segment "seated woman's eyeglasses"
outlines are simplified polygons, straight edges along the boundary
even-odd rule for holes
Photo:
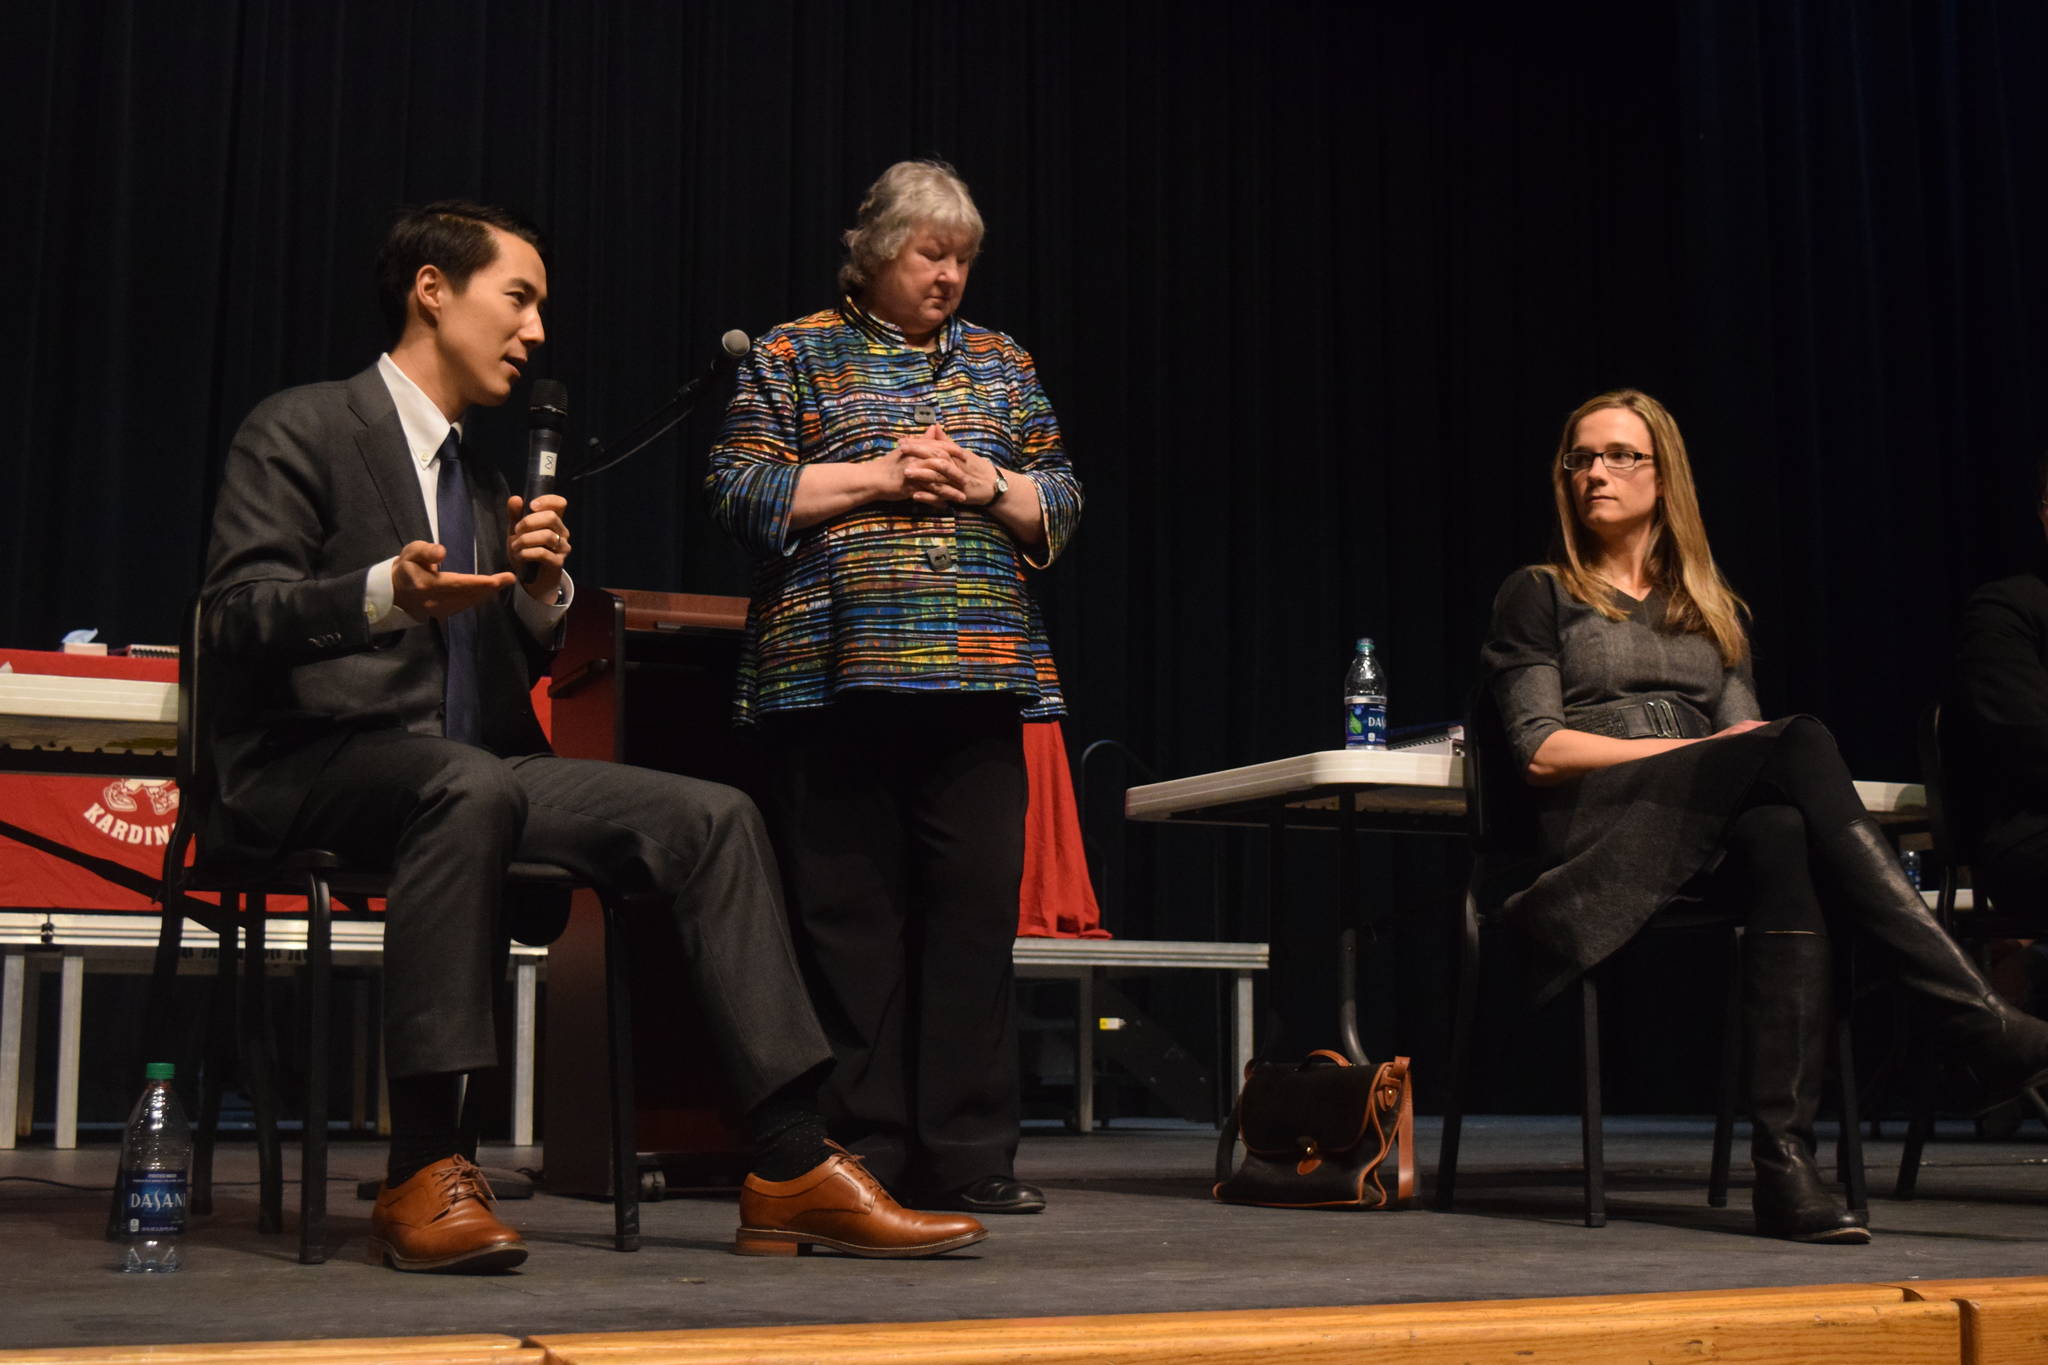
[[[1627,473],[1640,463],[1652,460],[1652,455],[1628,449],[1619,449],[1600,452],[1577,450],[1569,451],[1562,456],[1563,467],[1569,472],[1578,472],[1589,468],[1596,455],[1608,470]]]

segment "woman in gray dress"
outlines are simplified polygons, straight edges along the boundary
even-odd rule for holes
[[[1810,716],[1762,722],[1751,678],[1744,605],[1722,579],[1709,550],[1685,447],[1673,417],[1649,395],[1624,389],[1589,399],[1566,420],[1552,466],[1560,549],[1556,562],[1517,570],[1500,588],[1482,664],[1527,800],[1512,802],[1509,845],[1490,870],[1536,967],[1538,999],[1547,998],[1611,954],[1666,904],[1709,896],[1744,915],[1742,980],[1755,1172],[1753,1207],[1759,1233],[1802,1241],[1867,1242],[1868,1230],[1834,1198],[1813,1165],[1813,1134],[1831,1019],[1832,936],[1861,935],[1924,1017],[1926,1031],[1973,1072],[1987,1107],[2048,1076],[2048,1025],[2007,1005],[1932,917],[1859,800],[1829,731]]]

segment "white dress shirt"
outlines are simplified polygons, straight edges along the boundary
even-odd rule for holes
[[[378,360],[378,370],[393,401],[418,478],[432,537],[439,542],[437,494],[441,463],[440,450],[452,426],[460,438],[461,422],[451,424],[436,405],[386,353]],[[411,628],[424,623],[395,605],[392,575],[397,556],[370,567],[365,578],[364,607],[373,634]],[[554,603],[541,604],[522,588],[512,593],[515,613],[539,642],[551,643],[573,597],[573,583],[565,570]]]

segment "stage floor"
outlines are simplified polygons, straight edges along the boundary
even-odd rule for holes
[[[1806,1247],[1749,1236],[1746,1165],[1727,1210],[1704,1204],[1711,1127],[1703,1120],[1620,1118],[1607,1123],[1611,1224],[1597,1231],[1580,1225],[1576,1119],[1501,1117],[1468,1120],[1458,1213],[1342,1214],[1222,1207],[1207,1198],[1213,1134],[1194,1129],[1115,1127],[1091,1135],[1029,1134],[1018,1171],[1048,1188],[1045,1214],[991,1220],[994,1236],[968,1252],[928,1262],[737,1258],[728,1253],[736,1213],[731,1197],[680,1198],[643,1206],[644,1250],[625,1256],[608,1249],[608,1206],[546,1195],[500,1206],[534,1248],[521,1272],[495,1277],[404,1276],[361,1261],[369,1205],[353,1199],[353,1181],[381,1170],[381,1145],[337,1143],[332,1155],[334,1259],[321,1267],[296,1264],[294,1238],[254,1232],[254,1148],[234,1141],[220,1150],[218,1211],[188,1238],[188,1271],[159,1279],[116,1275],[100,1232],[116,1150],[108,1141],[61,1153],[36,1145],[0,1154],[0,1347],[487,1332],[508,1334],[1373,1304],[1988,1276],[2048,1276],[2048,1136],[2037,1123],[2008,1141],[1973,1140],[1966,1125],[1945,1125],[1923,1168],[1919,1200],[1873,1199],[1874,1244],[1866,1247]],[[1897,1128],[1868,1146],[1873,1194],[1889,1191],[1900,1148]],[[541,1164],[541,1149],[488,1148],[486,1163],[511,1168]],[[1436,1122],[1417,1122],[1425,1177],[1434,1162]],[[58,1188],[50,1181],[96,1186],[97,1193]]]

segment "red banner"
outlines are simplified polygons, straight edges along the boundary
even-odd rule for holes
[[[117,862],[153,879],[160,876],[163,855],[177,818],[179,796],[174,782],[125,778],[29,776],[0,773],[0,819],[91,856]],[[154,904],[143,894],[114,885],[89,870],[0,837],[0,907],[64,910],[154,911]],[[0,662],[23,674],[134,679],[176,683],[176,660],[0,650]]]

